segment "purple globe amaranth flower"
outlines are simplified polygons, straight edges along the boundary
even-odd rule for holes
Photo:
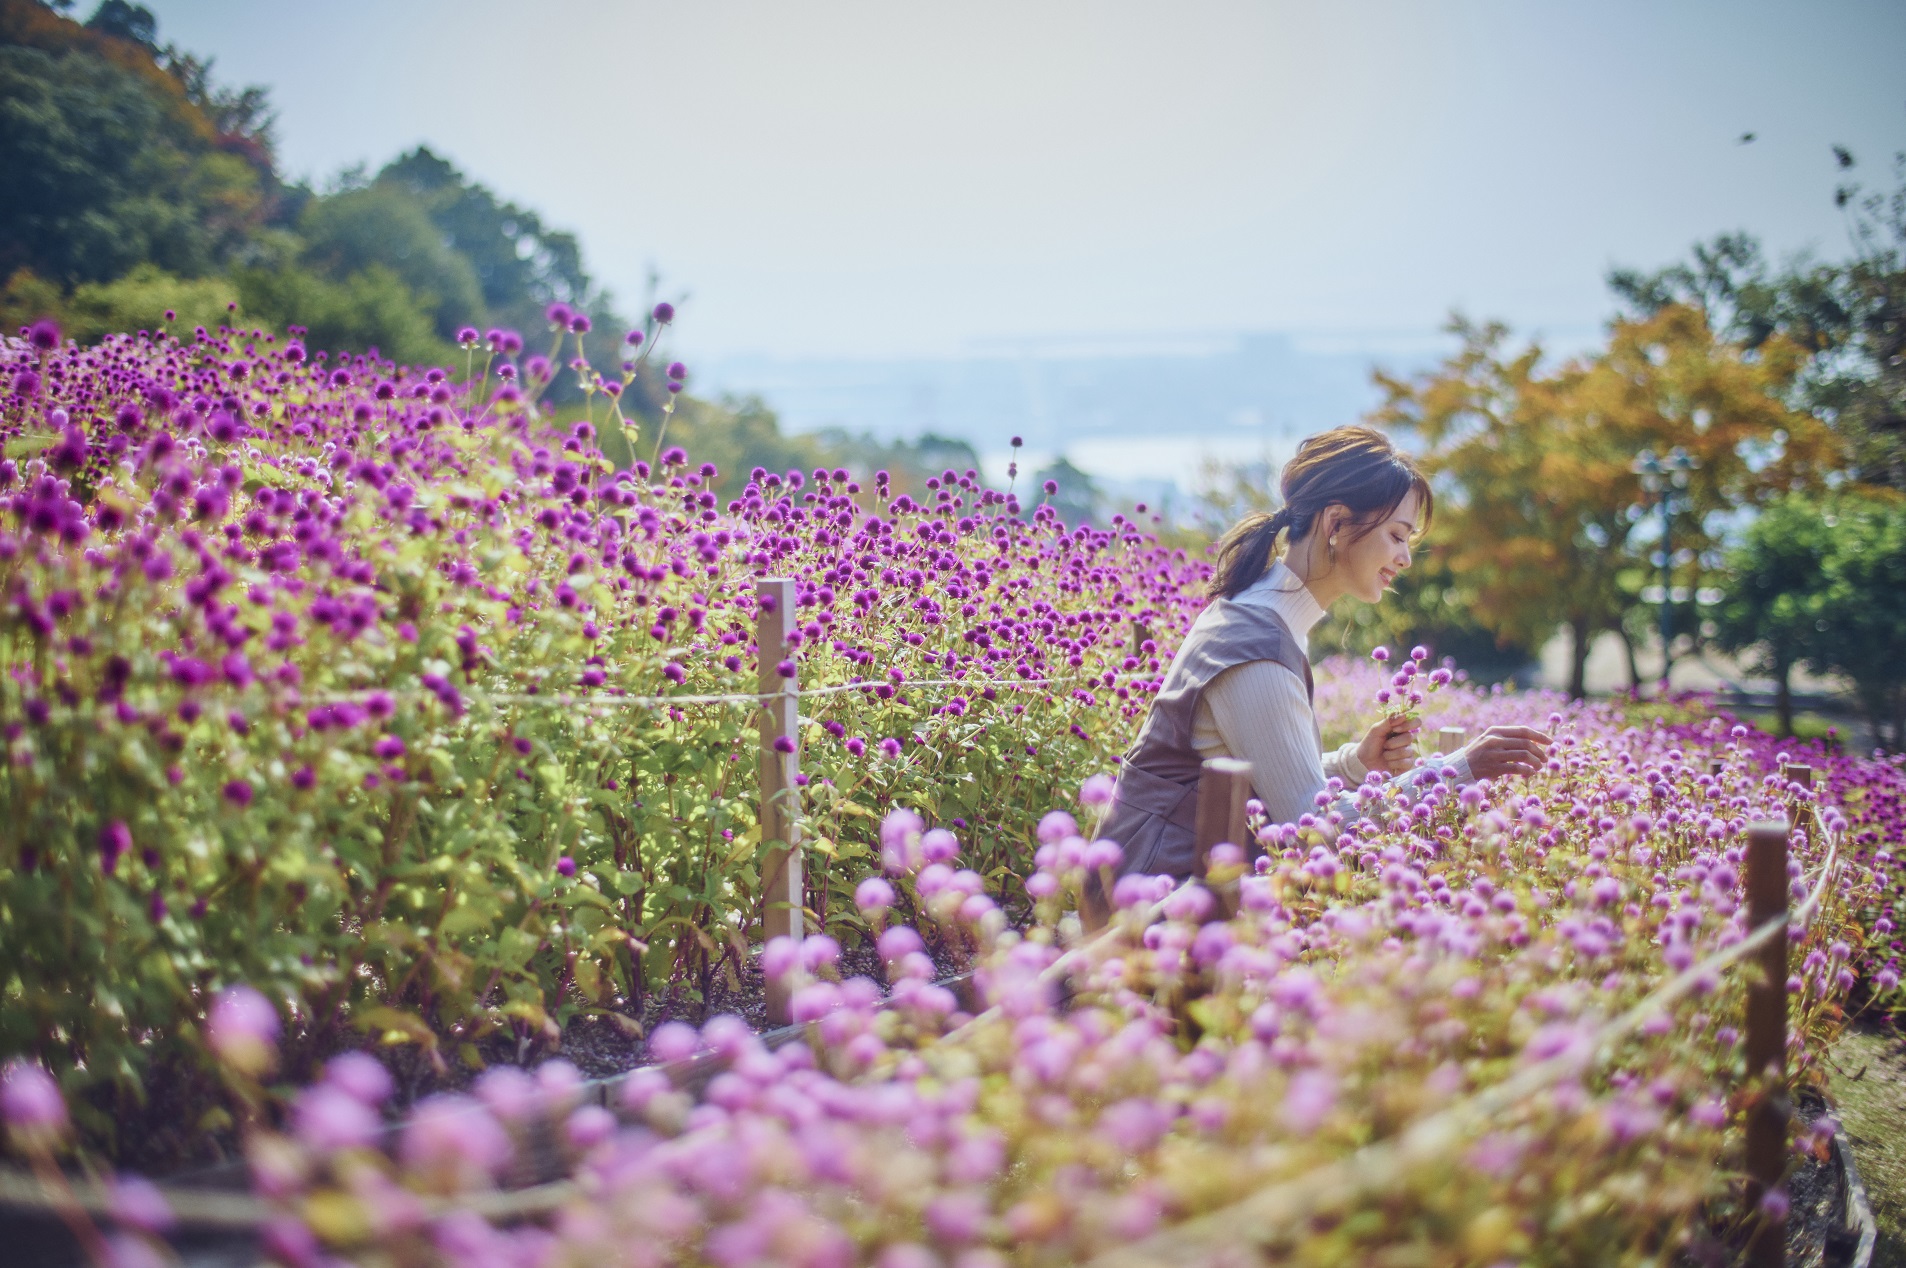
[[[540,1112],[542,1100],[534,1078],[519,1067],[498,1064],[485,1071],[476,1081],[473,1089],[478,1100],[501,1122],[508,1124],[524,1124]]]
[[[670,1021],[658,1026],[649,1036],[647,1046],[648,1056],[655,1062],[671,1062],[685,1059],[694,1055],[700,1049],[700,1037],[694,1029],[682,1023]]]
[[[50,352],[58,348],[61,342],[61,331],[58,325],[50,319],[42,319],[35,322],[28,328],[26,339],[30,347],[39,352]]]
[[[884,963],[892,964],[908,955],[924,951],[924,943],[917,931],[906,925],[894,925],[881,933],[876,942],[876,948]]]
[[[956,858],[960,851],[959,843],[954,834],[942,828],[934,828],[922,834],[919,845],[920,857],[927,863],[945,862]]]
[[[616,1132],[618,1124],[614,1114],[604,1106],[586,1105],[574,1111],[565,1124],[565,1135],[570,1147],[580,1152],[588,1152],[612,1139]]]
[[[244,779],[234,779],[226,783],[222,789],[222,795],[230,803],[241,808],[249,806],[253,800],[254,792],[252,785]]]
[[[238,1072],[250,1077],[257,1077],[269,1071],[276,1061],[276,1044],[282,1024],[277,1010],[266,997],[252,987],[240,984],[229,987],[218,996],[208,1012],[204,1032],[206,1043],[221,1060]]]
[[[399,1157],[404,1166],[430,1190],[447,1194],[487,1184],[506,1166],[513,1152],[508,1135],[481,1103],[463,1094],[436,1094],[417,1104],[401,1137]]]
[[[670,303],[664,301],[656,303],[651,311],[651,317],[657,324],[666,325],[673,321],[676,314],[674,306]]]
[[[786,978],[800,964],[800,942],[792,937],[777,936],[766,943],[761,954],[761,966],[764,977],[770,981],[779,981]]]
[[[377,1142],[382,1125],[375,1111],[362,1100],[332,1083],[324,1082],[305,1089],[299,1094],[292,1111],[293,1132],[301,1142],[320,1155],[351,1149],[369,1148]]]
[[[558,874],[566,878],[572,877],[576,874],[577,866],[573,857],[565,855],[558,858],[555,869]]]
[[[666,369],[666,375],[668,379],[677,381],[685,379],[687,374],[687,369],[684,363],[678,360],[669,363]]]
[[[1082,805],[1097,807],[1108,806],[1113,800],[1116,784],[1111,776],[1101,773],[1088,777],[1081,786],[1079,798]]]
[[[393,1079],[384,1064],[365,1052],[347,1052],[331,1059],[324,1067],[324,1080],[369,1106],[375,1107],[383,1104],[394,1091]]]
[[[897,897],[892,886],[883,877],[866,877],[855,890],[855,905],[865,914],[871,915],[876,912],[884,912],[894,906]]]
[[[122,1226],[150,1235],[164,1234],[177,1225],[177,1217],[169,1202],[156,1184],[141,1176],[123,1173],[114,1177],[108,1188],[108,1209],[113,1220]]]
[[[69,1125],[67,1108],[58,1086],[50,1074],[37,1064],[16,1058],[0,1069],[0,1114],[16,1147],[27,1152],[43,1152],[58,1144],[66,1135]]]
[[[823,934],[818,934],[802,939],[800,946],[800,954],[803,967],[810,973],[818,972],[825,968],[830,968],[838,962],[841,952],[840,944],[833,937]]]
[[[118,861],[131,847],[132,839],[128,825],[122,820],[113,820],[101,829],[99,840],[101,855],[101,866],[104,873],[110,876],[115,872]]]

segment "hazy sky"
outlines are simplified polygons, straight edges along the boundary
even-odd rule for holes
[[[288,172],[319,180],[425,142],[485,184],[581,235],[590,268],[634,310],[651,263],[689,297],[680,346],[706,355],[879,356],[954,352],[986,340],[1090,335],[1160,337],[1234,330],[1336,331],[1358,342],[1434,328],[1453,307],[1570,339],[1592,329],[1610,308],[1602,278],[1611,263],[1662,264],[1716,231],[1746,227],[1778,250],[1844,248],[1830,145],[1848,144],[1869,183],[1884,184],[1906,139],[1906,4],[1885,0],[1260,2],[711,0],[677,3],[150,0],[164,39],[215,58],[221,80],[269,84],[280,111],[281,158]]]

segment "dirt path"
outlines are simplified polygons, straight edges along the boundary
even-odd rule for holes
[[[1857,1028],[1849,1031],[1832,1052],[1835,1071],[1830,1088],[1874,1211],[1879,1233],[1873,1268],[1906,1268],[1906,1041],[1897,1035]]]

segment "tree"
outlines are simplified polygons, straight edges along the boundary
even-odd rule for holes
[[[1906,154],[1896,159],[1896,188],[1891,194],[1867,193],[1856,183],[1842,184],[1834,201],[1848,212],[1852,251],[1845,260],[1822,264],[1801,257],[1777,272],[1768,266],[1755,239],[1743,233],[1723,235],[1691,249],[1691,259],[1651,273],[1619,268],[1610,274],[1608,283],[1632,314],[1647,317],[1675,304],[1700,308],[1719,331],[1751,353],[1781,337],[1808,355],[1795,380],[1791,403],[1828,423],[1841,437],[1843,474],[1855,482],[1906,491]],[[1842,169],[1855,167],[1854,156],[1837,146],[1834,153]]]
[[[1824,502],[1819,519],[1832,546],[1823,559],[1815,630],[1817,644],[1808,661],[1817,672],[1838,672],[1853,682],[1857,701],[1884,745],[1896,750],[1906,749],[1906,499],[1888,489],[1867,493],[1847,489]]]
[[[430,315],[438,338],[451,342],[458,327],[487,320],[482,296],[471,261],[450,246],[423,208],[410,196],[398,189],[374,186],[313,200],[299,220],[299,229],[304,239],[303,263],[324,277],[339,284],[378,265],[401,281],[423,311]]]
[[[1097,515],[1102,493],[1088,474],[1077,468],[1062,455],[1034,475],[1032,488],[1024,496],[1028,504],[1042,500],[1051,506],[1061,522],[1070,527],[1092,523]],[[1057,485],[1056,492],[1048,494],[1043,487],[1048,481]]]
[[[1409,382],[1378,374],[1387,399],[1373,420],[1418,438],[1438,498],[1438,538],[1447,545],[1450,593],[1501,640],[1538,648],[1559,623],[1572,634],[1570,691],[1583,693],[1588,649],[1598,632],[1620,632],[1648,574],[1646,548],[1659,543],[1633,463],[1641,449],[1684,447],[1700,461],[1673,516],[1676,576],[1691,589],[1698,584],[1702,555],[1717,543],[1724,516],[1795,488],[1818,488],[1837,451],[1830,433],[1783,400],[1805,354],[1777,336],[1753,353],[1716,336],[1698,308],[1672,303],[1642,320],[1616,319],[1602,352],[1547,369],[1539,345],[1505,355],[1506,327],[1451,322],[1464,346],[1438,369]]]
[[[1751,667],[1772,677],[1776,685],[1776,706],[1781,735],[1792,735],[1791,670],[1819,648],[1817,624],[1821,619],[1822,589],[1826,560],[1834,551],[1832,532],[1819,508],[1808,498],[1790,497],[1771,504],[1746,530],[1739,546],[1728,553],[1723,600],[1712,610],[1717,629],[1715,642],[1726,651],[1752,653]]]
[[[79,48],[54,53],[33,47],[0,45],[0,218],[0,277],[25,267],[64,286],[112,280],[138,263],[152,263],[179,276],[201,277],[217,269],[263,219],[265,196],[255,171],[243,160],[217,150],[195,127],[184,101],[170,101],[151,81]]]

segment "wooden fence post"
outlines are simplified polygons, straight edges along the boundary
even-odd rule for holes
[[[1781,1185],[1786,1169],[1789,1106],[1786,1087],[1787,999],[1789,940],[1785,925],[1789,909],[1788,842],[1789,828],[1786,822],[1763,822],[1749,826],[1746,880],[1750,929],[1778,919],[1784,927],[1753,956],[1760,973],[1748,986],[1746,1009],[1746,1065],[1749,1079],[1764,1079],[1764,1093],[1750,1109],[1746,1125],[1746,1166],[1750,1204]],[[1784,1268],[1786,1221],[1761,1218],[1755,1226],[1745,1262],[1755,1268]]]
[[[763,940],[784,936],[800,940],[804,931],[804,874],[799,825],[798,676],[783,676],[779,667],[792,659],[787,635],[795,620],[797,599],[794,580],[777,578],[757,581],[757,640],[760,703],[760,832],[764,849],[762,866]],[[781,983],[768,982],[766,996],[768,1021],[776,1026],[790,1023],[790,994]]]
[[[1249,831],[1245,806],[1251,791],[1251,763],[1231,758],[1212,758],[1202,763],[1194,828],[1196,851],[1195,875],[1201,879],[1206,875],[1211,848],[1220,843],[1233,843],[1249,858]],[[1222,896],[1214,894],[1217,901],[1210,916],[1214,919],[1226,918],[1235,911],[1234,903]]]

